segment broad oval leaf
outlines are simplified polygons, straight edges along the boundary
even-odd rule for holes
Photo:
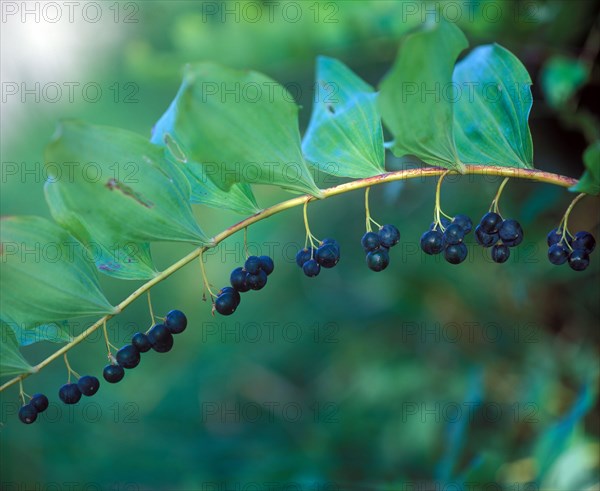
[[[0,322],[0,377],[14,376],[30,372],[32,368],[30,364],[25,359],[20,352],[18,343],[14,333],[4,322]]]
[[[195,165],[203,167],[195,175],[200,173],[226,192],[234,183],[262,184],[275,185],[292,191],[320,196],[321,192],[316,186],[301,152],[298,122],[298,107],[290,93],[282,86],[259,72],[231,69],[212,63],[199,63],[186,66],[182,84],[169,114],[154,131],[153,142],[164,140],[166,134],[176,142],[188,165]]]
[[[115,308],[111,306],[98,285],[95,269],[84,246],[61,227],[43,218],[22,216],[3,218],[0,226],[2,272],[0,279],[0,316],[4,322],[25,327],[30,325],[63,320],[86,315],[115,313]]]
[[[164,149],[152,144],[139,135],[117,128],[95,126],[77,122],[66,122],[61,124],[53,141],[47,146],[46,153],[47,188],[56,187],[60,189],[61,205],[75,213],[80,225],[93,239],[108,234],[125,242],[179,241],[203,244],[209,241],[194,219],[189,202],[189,185],[180,171],[165,158]],[[59,207],[51,199],[57,193],[49,192],[46,197],[51,210]]]
[[[392,68],[380,85],[378,101],[383,120],[393,134],[394,144],[391,149],[396,156],[415,155],[426,163],[460,171],[464,169],[457,152],[453,134],[453,98],[452,73],[457,57],[468,45],[467,39],[458,27],[444,19],[432,26],[427,26],[420,31],[409,35],[403,40]]]
[[[533,101],[531,91],[531,78],[522,63],[509,51],[496,44],[477,47],[467,57],[457,64],[454,71],[453,80],[458,92],[454,113],[454,131],[455,139],[461,161],[467,164],[479,164],[526,168],[533,168],[533,146],[528,120]]]
[[[47,341],[60,344],[69,342],[73,340],[73,336],[71,336],[67,321],[58,323],[46,323],[25,328],[14,323],[6,324],[13,331],[16,341],[19,346],[26,346],[43,341]]]
[[[357,76],[345,65],[337,60],[321,56],[317,59],[315,100],[310,122],[302,143],[302,149],[308,161],[322,171],[341,177],[362,178],[369,177],[385,172],[385,157],[382,127],[376,101],[377,95],[372,87]],[[332,161],[336,167],[331,166]]]
[[[589,146],[584,153],[583,158],[584,164],[586,169],[584,173],[577,184],[569,188],[570,191],[582,193],[586,193],[592,195],[600,195],[600,140],[597,140]]]

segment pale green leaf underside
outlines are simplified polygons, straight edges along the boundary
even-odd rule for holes
[[[444,20],[406,37],[400,47],[393,67],[380,85],[380,93],[378,98],[379,108],[385,123],[393,135],[394,141],[392,151],[396,156],[415,155],[427,163],[453,169],[462,170],[463,166],[458,156],[453,135],[453,109],[454,105],[446,95],[452,81],[452,74],[457,57],[468,45],[467,39],[457,26]]]
[[[584,164],[586,169],[584,173],[577,184],[568,189],[571,191],[587,193],[593,195],[600,195],[600,140],[597,140],[588,147],[584,153],[583,158]]]
[[[60,127],[54,139],[46,148],[46,166],[49,177],[45,187],[59,187],[63,206],[75,213],[82,228],[96,241],[96,236],[118,237],[123,242],[147,243],[154,241],[178,241],[205,244],[208,240],[194,219],[189,202],[189,184],[181,172],[166,159],[163,149],[152,144],[139,135],[121,129],[96,126],[75,122],[65,122]],[[84,170],[91,163],[96,172],[92,179]],[[51,211],[57,206],[51,200],[56,193],[48,193],[47,198]],[[73,163],[77,164],[73,170],[69,170]],[[65,178],[70,171],[72,176]]]
[[[23,357],[19,350],[18,343],[14,333],[4,322],[0,322],[0,333],[1,337],[0,342],[0,377],[16,376],[31,371],[31,366]]]
[[[201,167],[197,172],[205,175],[225,192],[235,183],[275,185],[292,191],[320,196],[320,191],[316,186],[301,153],[297,114],[298,108],[291,95],[284,87],[262,74],[252,71],[235,70],[212,63],[199,63],[186,66],[183,82],[176,97],[176,109],[168,126],[173,129],[167,134],[177,143],[182,155],[189,164]],[[166,135],[164,128],[159,131],[155,129],[154,142]]]
[[[113,313],[115,309],[109,303],[101,291],[97,281],[95,268],[84,246],[62,228],[44,218],[23,216],[3,218],[1,227],[2,257],[2,273],[0,277],[0,309],[2,320],[10,324],[15,324],[25,328],[34,324],[58,321],[88,315]]]
[[[530,87],[532,82],[527,70],[515,56],[503,47],[496,44],[481,46],[475,49],[455,67],[453,79],[457,92],[454,113],[454,136],[461,161],[466,164],[478,164],[525,168],[533,168],[533,145],[528,120],[533,101]]]
[[[302,149],[305,156],[310,163],[321,170],[340,177],[364,178],[385,172],[383,137],[381,118],[377,109],[376,94],[373,88],[362,80],[340,61],[325,57],[318,57],[317,65],[315,101],[310,123],[302,142]]]
[[[73,340],[67,321],[56,323],[47,323],[25,328],[15,324],[7,324],[14,333],[18,346],[27,346],[42,341],[46,341],[60,344],[69,342]]]

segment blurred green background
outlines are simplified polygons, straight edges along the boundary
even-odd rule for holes
[[[373,217],[381,223],[396,223],[403,236],[386,271],[377,275],[367,270],[359,240],[364,232],[363,194],[358,191],[309,206],[312,233],[338,239],[343,251],[340,265],[312,280],[303,276],[292,259],[305,238],[300,209],[293,210],[253,226],[249,232],[250,251],[273,255],[277,269],[263,292],[247,295],[234,317],[211,317],[209,303],[203,302],[199,265],[192,264],[152,290],[154,309],[161,314],[175,307],[186,312],[191,324],[169,355],[150,354],[115,387],[104,383],[97,396],[70,408],[58,403],[57,390],[67,377],[61,361],[25,381],[26,392],[47,392],[53,404],[31,427],[17,422],[18,394],[14,387],[1,394],[0,445],[1,489],[219,490],[240,489],[425,489],[598,489],[598,329],[600,285],[598,252],[584,274],[551,266],[546,259],[545,236],[558,222],[573,195],[547,185],[511,181],[503,195],[502,212],[521,221],[527,237],[506,265],[492,264],[486,252],[474,247],[466,263],[457,267],[418,252],[418,238],[431,222],[434,200],[434,180],[418,180],[375,187],[371,193]],[[166,1],[101,2],[99,20],[83,1],[69,20],[66,5],[58,22],[47,22],[54,14],[37,2],[41,20],[15,13],[2,18],[2,214],[49,215],[43,196],[43,151],[59,119],[67,117],[130,129],[146,136],[174,96],[186,61],[209,60],[262,71],[283,84],[297,84],[302,131],[310,118],[315,56],[326,55],[340,58],[368,82],[377,85],[392,63],[401,36],[440,9],[465,30],[472,46],[495,41],[515,52],[531,73],[535,101],[531,121],[537,167],[576,177],[582,173],[581,154],[597,132],[599,69],[593,64],[586,84],[565,104],[548,104],[540,80],[544,64],[557,55],[593,62],[598,5],[595,1],[467,2],[212,2]],[[467,213],[476,221],[487,209],[500,180],[466,177],[446,179],[441,205],[448,214]],[[244,261],[240,234],[211,251],[206,265],[214,286],[226,285],[229,271]],[[150,323],[147,305],[142,299],[108,325],[114,344],[119,346]],[[70,353],[76,371],[100,376],[106,358],[103,340],[97,335]],[[588,197],[573,211],[571,230],[588,230],[600,239],[598,200]],[[203,228],[213,235],[241,218],[233,214],[199,206],[194,209]],[[152,253],[162,269],[191,249],[183,245],[156,244]],[[116,304],[138,285],[101,277],[108,299]],[[283,191],[261,187],[256,190],[261,207],[286,198]],[[37,362],[57,347],[42,343],[23,349],[30,362]],[[57,99],[43,87],[59,83],[65,92]],[[389,156],[389,170],[405,164]],[[263,8],[261,20],[253,22],[257,4]],[[77,83],[71,98],[65,86]]]

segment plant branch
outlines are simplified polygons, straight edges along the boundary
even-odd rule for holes
[[[448,173],[447,169],[439,167],[424,167],[390,172],[367,178],[360,179],[322,190],[322,198],[317,198],[305,195],[299,196],[274,205],[246,218],[214,236],[209,244],[198,248],[179,260],[137,289],[116,306],[116,313],[105,315],[77,336],[73,340],[33,367],[29,372],[21,374],[9,380],[0,386],[0,392],[37,372],[79,344],[98,329],[102,327],[107,321],[121,312],[142,295],[183,267],[198,258],[210,247],[214,247],[227,238],[255,223],[286,210],[320,199],[325,199],[355,190],[389,182],[418,178],[438,176]],[[497,176],[523,179],[566,187],[574,186],[578,181],[573,178],[534,169],[523,169],[508,167],[494,166],[471,165],[466,167],[465,175],[478,175]]]

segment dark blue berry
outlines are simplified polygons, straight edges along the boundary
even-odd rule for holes
[[[462,243],[449,245],[445,248],[444,252],[444,256],[447,262],[454,264],[458,264],[464,261],[467,256],[467,248],[465,244],[461,242]]]
[[[173,346],[174,340],[173,336],[171,332],[168,327],[164,324],[155,324],[148,332],[148,338],[151,344],[154,351],[160,353],[164,353],[170,351]]]
[[[581,249],[585,251],[589,254],[595,250],[596,242],[592,234],[586,231],[580,231],[575,234],[573,239],[572,244],[573,249]]]
[[[548,247],[550,247],[555,244],[556,244],[561,240],[562,236],[562,229],[558,228],[554,229],[548,233],[547,238],[547,243]]]
[[[420,241],[421,248],[426,254],[433,255],[438,254],[442,252],[444,248],[443,239],[443,235],[441,231],[435,230],[429,230],[422,235]]]
[[[380,246],[381,242],[380,238],[378,233],[372,232],[368,232],[363,235],[361,240],[361,244],[364,250],[368,252],[375,250]]]
[[[465,234],[464,229],[459,225],[455,223],[449,225],[444,232],[443,236],[445,244],[454,245],[462,242]]]
[[[555,265],[560,265],[564,264],[567,260],[569,255],[569,251],[565,245],[556,243],[549,247],[548,254],[548,258],[551,263]]]
[[[128,344],[119,349],[116,355],[117,362],[124,368],[131,369],[136,367],[139,363],[141,358],[138,350],[134,345]]]
[[[482,246],[487,248],[492,246],[498,242],[499,238],[498,233],[491,234],[485,233],[479,224],[475,229],[475,237],[477,242]]]
[[[136,332],[132,338],[131,344],[141,353],[146,352],[150,350],[152,346],[150,341],[147,336],[147,335],[141,332]]]
[[[480,222],[480,226],[482,231],[488,234],[492,234],[497,233],[503,221],[501,216],[494,212],[488,212],[481,218]]]
[[[330,243],[325,243],[318,248],[315,253],[315,258],[319,265],[327,269],[332,268],[338,263],[340,258],[340,254],[339,245],[333,242],[328,242]]]
[[[38,413],[45,411],[48,407],[49,403],[48,399],[45,395],[40,393],[35,393],[32,397],[30,401],[30,404],[36,409]]]
[[[491,256],[493,261],[497,263],[503,263],[507,261],[510,256],[510,250],[508,246],[504,244],[497,244],[492,247],[491,252]]]
[[[465,235],[470,233],[471,232],[473,227],[472,220],[466,215],[462,214],[458,214],[453,218],[452,223],[457,224],[464,230]]]
[[[441,224],[444,229],[446,228],[452,223],[451,220],[443,216],[440,219]],[[430,230],[440,230],[440,228],[438,224],[437,227],[435,222],[432,222],[430,226]]]
[[[246,261],[244,267],[245,270],[250,274],[257,274],[261,269],[261,262],[259,257],[255,256],[249,256]]]
[[[231,292],[226,292],[217,296],[215,300],[215,309],[219,314],[224,315],[231,315],[236,309],[239,304],[234,296]],[[266,273],[262,272],[264,273],[266,277]]]
[[[99,380],[93,376],[86,375],[82,377],[78,380],[77,385],[81,393],[86,396],[92,396],[98,391],[100,384]]]
[[[367,265],[370,269],[376,272],[379,272],[385,269],[389,264],[389,254],[386,249],[380,248],[380,249],[370,252],[366,255],[366,259]]]
[[[267,274],[263,270],[259,270],[257,274],[247,274],[247,280],[248,286],[253,290],[261,290],[267,283]]]
[[[321,241],[321,245],[326,244],[338,244],[336,239],[331,238],[325,238]]]
[[[81,398],[82,394],[76,383],[69,383],[62,386],[59,390],[59,399],[66,404],[76,404]]]
[[[301,250],[296,254],[296,261],[297,265],[301,268],[303,268],[304,264],[311,259],[312,249],[313,248],[305,248]]]
[[[523,240],[524,235],[523,230],[519,222],[513,219],[508,219],[503,222],[499,229],[499,236],[503,243],[510,247],[514,247],[519,245]]]
[[[385,224],[379,231],[379,235],[382,245],[388,248],[395,246],[399,242],[400,238],[400,233],[396,226],[389,224]]]
[[[264,255],[259,257],[260,261],[260,266],[263,271],[268,275],[269,275],[273,272],[274,268],[274,263],[272,258],[268,256]]]
[[[568,260],[569,266],[575,271],[583,271],[588,267],[590,262],[589,255],[585,250],[581,249],[574,249],[569,255]]]
[[[103,370],[103,376],[106,381],[110,383],[117,383],[123,379],[125,372],[122,366],[114,364],[110,364],[105,366]]]
[[[247,283],[247,273],[242,267],[238,267],[231,272],[230,278],[230,282],[231,286],[239,292],[246,292],[250,290],[250,288]]]
[[[164,323],[172,334],[177,334],[182,333],[186,329],[187,325],[187,318],[184,313],[178,310],[172,310],[166,315]]]
[[[224,293],[230,293],[233,295],[236,302],[236,307],[240,304],[241,300],[241,297],[238,291],[231,287],[224,287],[218,292],[218,296]]]
[[[38,413],[37,409],[30,403],[22,406],[19,411],[18,415],[21,422],[25,424],[30,424],[36,421]]]
[[[320,272],[321,267],[318,262],[314,259],[310,259],[304,263],[303,267],[303,271],[305,275],[309,277],[313,277],[317,276]]]

